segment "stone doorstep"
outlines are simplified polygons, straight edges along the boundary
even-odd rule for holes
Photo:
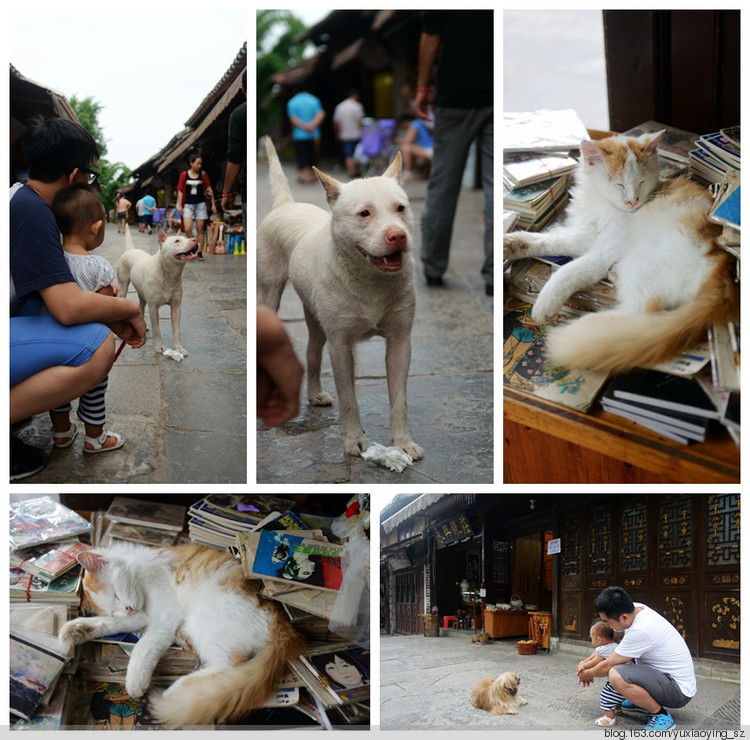
[[[740,666],[737,664],[702,658],[693,658],[696,676],[732,683],[740,684]],[[580,641],[560,639],[559,652],[579,656],[583,658],[591,654],[592,650],[591,646]],[[452,629],[445,629],[440,627],[440,637],[457,637],[470,639],[475,632],[473,629],[456,630]]]

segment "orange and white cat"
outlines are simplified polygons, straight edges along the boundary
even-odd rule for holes
[[[638,366],[652,366],[700,342],[710,324],[735,318],[739,309],[738,287],[733,274],[734,259],[715,243],[722,228],[708,219],[713,200],[705,188],[682,177],[659,183],[657,146],[663,132],[635,137],[619,136],[581,143],[581,158],[566,222],[542,233],[515,232],[504,236],[504,258],[512,260],[537,256],[569,256],[575,258],[555,272],[540,293],[530,315],[540,324],[555,316],[571,295],[610,275],[617,288],[617,308],[590,314],[550,331],[547,340],[547,358],[555,364],[617,373]]]
[[[287,660],[303,652],[302,640],[274,604],[257,596],[259,582],[246,580],[241,564],[225,551],[198,545],[152,548],[122,543],[82,553],[77,558],[85,568],[84,591],[98,616],[77,618],[64,624],[59,638],[73,645],[120,632],[145,632],[131,653],[126,676],[126,691],[131,697],[140,697],[148,691],[156,663],[175,641],[186,642],[200,657],[200,669],[178,680],[163,693],[148,692],[154,719],[166,726],[188,726],[230,723],[262,705],[281,680]]]

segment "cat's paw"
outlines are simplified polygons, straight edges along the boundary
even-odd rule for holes
[[[131,660],[127,670],[125,688],[129,696],[134,697],[142,697],[147,691],[151,681],[151,673],[145,670]]]
[[[94,619],[88,618],[79,618],[65,623],[62,628],[60,634],[60,640],[69,644],[80,644],[93,639],[96,626]]]
[[[531,245],[527,233],[523,232],[514,232],[503,235],[503,256],[504,260],[516,260],[525,257],[527,251]]]
[[[558,314],[562,304],[558,301],[551,299],[542,292],[538,297],[531,311],[531,317],[536,323],[541,324],[545,323],[556,316]]]

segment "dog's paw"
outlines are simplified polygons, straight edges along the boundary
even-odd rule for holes
[[[424,457],[424,450],[417,444],[410,439],[402,441],[394,440],[394,445],[399,447],[415,461],[420,460]]]
[[[308,399],[311,404],[317,406],[328,406],[333,405],[333,398],[330,394],[326,392],[321,390],[321,391],[309,395]]]
[[[370,442],[363,433],[358,434],[344,434],[344,441],[345,451],[350,455],[358,457],[370,447]]]
[[[185,348],[180,345],[176,345],[174,348],[175,351],[182,355],[183,359],[184,358],[188,357],[188,352]]]
[[[521,706],[529,704],[528,703],[528,702],[525,698],[519,697],[517,697],[518,704]]]
[[[60,632],[60,640],[69,644],[80,644],[93,639],[93,634],[95,630],[97,620],[89,618],[79,618],[65,623]]]

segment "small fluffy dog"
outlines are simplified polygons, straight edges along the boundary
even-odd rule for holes
[[[526,705],[528,701],[517,694],[520,682],[520,678],[514,672],[506,672],[495,678],[490,677],[479,680],[472,693],[472,707],[498,715],[518,713],[518,706]]]
[[[164,353],[165,349],[161,337],[158,312],[162,305],[169,304],[174,347],[184,358],[189,354],[182,346],[180,332],[180,323],[182,296],[182,272],[186,262],[196,259],[198,251],[198,241],[194,238],[188,238],[180,232],[177,236],[168,236],[160,229],[158,236],[159,251],[153,255],[132,247],[132,242],[128,240],[126,249],[119,260],[116,270],[119,294],[125,298],[131,281],[138,295],[142,312],[148,306],[156,354]]]
[[[390,440],[415,460],[423,458],[423,449],[413,441],[408,428],[406,392],[411,352],[410,336],[415,309],[414,261],[410,235],[412,217],[407,196],[399,184],[401,160],[399,152],[383,176],[340,182],[316,169],[316,174],[325,191],[331,213],[309,203],[295,203],[271,140],[266,137],[273,208],[260,224],[257,234],[257,302],[277,311],[285,284],[289,278],[302,302],[309,335],[307,351],[307,395],[311,405],[331,405],[334,399],[322,388],[320,378],[323,346],[327,343],[337,392],[346,453],[359,457],[370,445],[362,427],[355,389],[354,345],[375,335],[385,337],[387,387],[390,401]]]

